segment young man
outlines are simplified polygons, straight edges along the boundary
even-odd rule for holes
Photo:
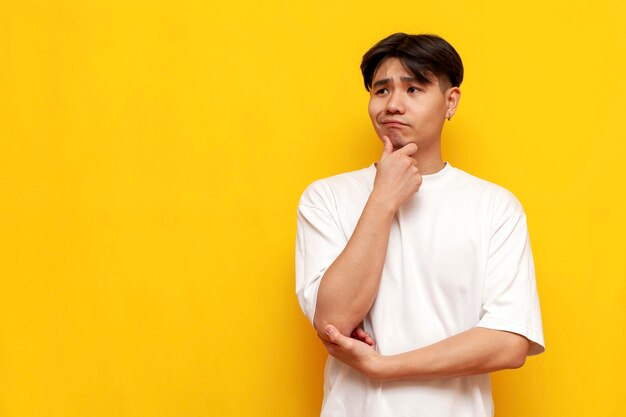
[[[463,65],[454,47],[438,36],[397,33],[379,42],[364,55],[361,67],[366,88],[370,92],[369,113],[374,128],[383,143],[382,157],[369,167],[314,182],[305,191],[299,203],[296,260],[296,290],[301,307],[314,326],[331,356],[326,365],[322,417],[381,417],[385,416],[464,417],[493,416],[493,407],[489,372],[523,366],[526,356],[544,352],[542,325],[525,214],[518,200],[509,191],[451,166],[441,158],[441,135],[444,122],[451,119],[459,104]]]

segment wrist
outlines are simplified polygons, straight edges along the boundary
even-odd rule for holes
[[[378,355],[373,358],[370,366],[368,370],[368,377],[373,380],[378,381],[387,381],[392,379],[390,369],[390,364],[391,356]]]
[[[368,200],[367,205],[375,208],[392,217],[394,216],[398,208],[396,205],[387,198],[381,195],[374,190],[371,194]]]

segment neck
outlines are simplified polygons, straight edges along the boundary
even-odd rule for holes
[[[420,174],[425,175],[435,174],[445,167],[445,164],[441,156],[441,148],[437,143],[427,148],[419,147],[418,151],[411,157],[416,160]]]

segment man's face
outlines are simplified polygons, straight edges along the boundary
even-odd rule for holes
[[[411,142],[416,143],[420,149],[427,150],[433,145],[439,143],[444,120],[449,111],[450,102],[449,97],[450,88],[445,92],[441,91],[438,79],[433,76],[432,83],[427,85],[418,83],[414,76],[406,70],[398,58],[388,58],[380,64],[373,77],[369,103],[369,114],[379,139],[386,135],[394,145],[394,149],[398,149]]]

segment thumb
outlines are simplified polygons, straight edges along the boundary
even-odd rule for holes
[[[391,141],[388,136],[383,136],[382,138],[384,145],[383,154],[382,152],[381,160],[385,158],[393,152],[393,145]]]
[[[342,335],[336,327],[330,324],[325,327],[325,331],[330,341],[342,347],[345,343],[344,339],[346,338],[346,337]]]

